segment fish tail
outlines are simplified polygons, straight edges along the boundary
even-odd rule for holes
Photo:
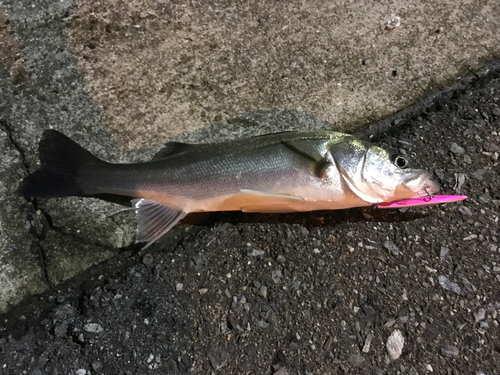
[[[22,181],[17,191],[19,195],[26,197],[52,197],[81,196],[90,195],[94,192],[85,191],[81,186],[78,180],[78,173],[82,166],[90,166],[104,162],[79,145],[63,134],[55,130],[47,130],[44,133],[39,145],[41,167],[39,170],[28,176]]]

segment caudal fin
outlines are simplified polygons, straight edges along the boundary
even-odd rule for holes
[[[41,168],[23,180],[18,189],[18,194],[27,197],[56,197],[88,195],[90,192],[85,192],[79,184],[77,176],[80,168],[85,165],[98,163],[102,161],[63,134],[55,130],[47,130],[44,133],[39,145],[39,149],[41,162]]]

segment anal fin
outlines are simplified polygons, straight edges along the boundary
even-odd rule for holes
[[[135,199],[131,201],[135,209],[138,216],[138,225],[137,230],[136,243],[141,242],[148,242],[143,248],[144,250],[160,238],[179,222],[183,218],[188,214],[186,212],[177,210],[163,205],[155,201],[147,199]]]

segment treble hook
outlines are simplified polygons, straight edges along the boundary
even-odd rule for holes
[[[426,193],[427,193],[428,197],[424,199],[427,202],[435,198],[435,195],[433,193],[429,191],[427,186],[423,186],[425,187],[423,188]]]

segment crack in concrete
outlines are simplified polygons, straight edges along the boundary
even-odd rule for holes
[[[26,219],[31,229],[33,229],[27,232],[35,239],[36,246],[39,251],[39,258],[41,261],[42,270],[44,281],[49,288],[52,289],[52,284],[49,278],[48,271],[47,256],[45,251],[41,244],[41,242],[45,236],[44,230],[39,235],[33,223],[35,221],[31,218],[27,217]],[[0,119],[0,127],[5,133],[12,147],[19,153],[25,174],[28,174],[29,166],[26,160],[25,153],[23,149],[15,139],[11,128],[5,119]],[[24,198],[27,203],[32,207],[35,214],[37,211],[44,212],[39,209],[35,199]]]
[[[54,225],[51,215],[40,207],[36,198],[24,198],[27,204],[31,207],[26,214],[26,219],[30,228],[28,232],[33,238],[33,246],[39,254],[39,263],[42,270],[43,280],[51,291],[55,286],[50,280],[48,255],[42,243],[47,237],[48,230],[51,230],[65,237],[69,237],[74,241],[83,245],[87,245],[96,246],[105,250],[112,251],[116,251],[116,249],[97,243],[64,231],[64,230]],[[11,146],[18,152],[25,174],[28,174],[30,166],[25,155],[25,152],[15,138],[12,130],[8,123],[5,119],[0,119],[0,128],[4,131]],[[40,224],[38,227],[35,221],[40,220]],[[38,220],[35,216],[39,216]]]
[[[81,244],[95,246],[104,250],[115,251],[116,249],[110,246],[107,246],[102,244],[76,235],[72,233],[68,233],[61,228],[54,225],[52,218],[49,213],[41,209],[40,210],[44,217],[50,229],[57,233],[70,238]],[[42,238],[45,239],[46,235]]]
[[[24,151],[17,141],[15,139],[13,135],[13,132],[6,119],[0,119],[0,126],[4,131],[6,134],[9,141],[16,151],[20,154],[21,160],[21,162],[26,172],[26,174],[29,169],[29,164],[27,163]]]

